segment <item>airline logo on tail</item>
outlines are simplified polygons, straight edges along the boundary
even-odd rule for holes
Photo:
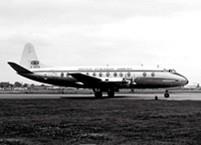
[[[31,63],[31,68],[40,68],[40,64],[38,60],[33,60],[29,63]]]

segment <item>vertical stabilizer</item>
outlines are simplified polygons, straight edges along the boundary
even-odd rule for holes
[[[31,43],[26,43],[23,51],[22,57],[20,63],[21,65],[27,68],[40,68],[41,66],[40,62],[36,54],[34,47]]]

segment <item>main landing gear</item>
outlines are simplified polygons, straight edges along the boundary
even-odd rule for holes
[[[114,98],[114,91],[112,90],[108,90],[108,97],[112,98],[113,96]]]
[[[170,91],[166,90],[164,96],[165,98],[169,98],[170,96],[169,92]]]
[[[103,95],[103,91],[102,93],[101,89],[93,89],[95,97],[97,98],[101,98]],[[114,97],[115,93],[114,93],[113,89],[111,89],[107,91],[108,97],[111,97],[109,98]]]
[[[100,91],[96,91],[98,92],[94,92],[96,98],[101,98],[102,96],[102,92]]]
[[[95,90],[95,88],[93,89],[95,97],[97,98],[101,98],[102,96],[102,91],[100,89],[96,88]]]

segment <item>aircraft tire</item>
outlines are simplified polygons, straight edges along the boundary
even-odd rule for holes
[[[164,95],[165,98],[169,98],[170,96],[170,95],[167,90]]]
[[[112,98],[112,96],[113,98],[115,94],[114,91],[108,91],[108,97]]]
[[[170,96],[170,94],[169,93],[165,93],[164,96],[165,98],[169,98]]]
[[[95,97],[97,98],[101,98],[102,96],[102,92],[100,91],[96,92],[95,93]]]

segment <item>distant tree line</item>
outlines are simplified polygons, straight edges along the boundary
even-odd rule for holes
[[[8,89],[23,88],[33,87],[36,85],[33,84],[21,83],[17,81],[13,83],[7,82],[0,82],[0,89],[5,89],[3,90]]]

